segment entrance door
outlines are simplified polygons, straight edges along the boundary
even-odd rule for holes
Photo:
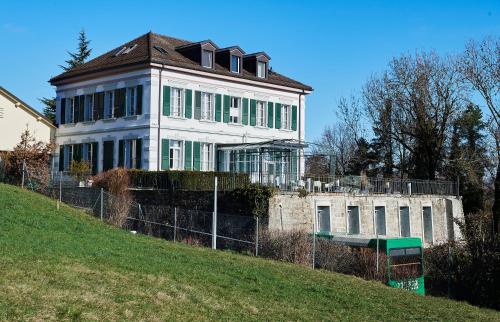
[[[331,232],[330,219],[330,207],[328,206],[317,206],[317,212],[318,228],[319,232]]]

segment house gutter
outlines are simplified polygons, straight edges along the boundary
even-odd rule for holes
[[[163,63],[159,73],[159,82],[158,103],[158,123],[157,138],[158,136],[157,145],[157,171],[160,171],[161,158],[160,158],[161,138],[160,139],[161,131],[161,101],[162,81],[162,72],[164,68],[164,64]]]

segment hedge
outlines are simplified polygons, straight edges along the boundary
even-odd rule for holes
[[[214,190],[214,177],[218,176],[218,190],[223,191],[228,191],[240,188],[244,188],[250,185],[250,179],[248,174],[242,173],[216,172],[181,171],[156,171],[134,170],[129,170],[130,186],[132,188],[177,190],[204,191],[209,191]]]

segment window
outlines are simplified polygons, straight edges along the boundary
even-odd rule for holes
[[[93,95],[87,95],[85,96],[84,105],[84,121],[92,121],[93,117]]]
[[[141,154],[138,150],[140,149],[140,145],[138,143],[138,139],[133,139],[131,140],[125,140],[124,143],[124,167],[130,169],[136,169],[140,167],[140,160],[138,159]]]
[[[425,206],[427,207],[423,207],[422,211],[423,221],[423,226],[424,242],[427,243],[432,243],[433,241],[433,231],[432,214],[432,210],[430,206]]]
[[[202,101],[201,102],[201,119],[204,120],[213,120],[214,116],[213,109],[214,111],[214,98],[213,94],[204,92],[201,97]]]
[[[348,206],[348,234],[356,235],[360,233],[359,211],[359,206]]]
[[[209,50],[202,50],[202,65],[203,67],[212,68],[213,66],[213,52]]]
[[[281,110],[281,128],[284,129],[291,129],[291,106],[289,105],[282,105]]]
[[[328,206],[317,206],[317,218],[318,226],[317,231],[322,232],[329,232],[331,231],[330,222],[330,207]]]
[[[212,164],[211,159],[212,161],[212,145],[208,143],[202,143],[201,146],[201,170],[204,171],[210,171],[212,168]]]
[[[241,120],[240,114],[241,106],[241,99],[237,97],[231,97],[230,114],[230,123],[238,124]]]
[[[66,172],[66,170],[70,170],[70,166],[71,162],[73,159],[73,145],[64,145],[64,164],[63,168]]]
[[[239,73],[240,71],[240,58],[239,56],[231,55],[231,72],[235,73]]]
[[[137,113],[137,101],[136,88],[134,87],[128,87],[130,88],[126,88],[126,116],[130,116],[138,114]]]
[[[383,206],[376,206],[375,209],[375,219],[376,229],[375,234],[378,235],[386,235],[386,228],[385,211],[385,207]]]
[[[410,224],[409,207],[407,206],[403,206],[401,207],[400,208],[400,233],[401,237],[410,237],[411,233]]]
[[[258,126],[262,126],[262,127],[266,126],[266,106],[265,102],[261,101],[258,101],[256,104],[257,113],[256,118],[256,125]]]
[[[258,61],[257,64],[257,77],[264,78],[266,78],[266,63],[264,62]]]
[[[183,107],[183,90],[179,88],[171,88],[171,116],[178,117],[180,117],[184,114],[182,113]]]
[[[113,113],[114,99],[113,91],[107,91],[105,92],[104,105],[104,119],[108,119],[113,117]]]
[[[173,170],[182,170],[182,141],[175,140],[171,140],[169,144],[170,144],[169,157],[169,168]]]

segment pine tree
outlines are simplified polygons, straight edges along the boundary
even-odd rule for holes
[[[50,98],[42,97],[44,98],[39,99],[40,102],[45,105],[45,106],[43,110],[43,114],[55,124],[56,118],[56,100],[54,97]]]
[[[90,42],[87,38],[85,31],[82,29],[79,34],[79,39],[78,50],[76,53],[72,53],[68,52],[71,58],[65,61],[67,66],[59,65],[65,72],[77,66],[84,64],[86,60],[90,55],[92,50],[89,46]],[[56,101],[55,97],[49,98],[44,97],[38,100],[44,105],[43,114],[54,123],[56,122]]]
[[[89,46],[90,42],[87,38],[85,31],[82,29],[79,34],[79,38],[78,49],[75,53],[68,52],[71,58],[65,61],[68,66],[59,66],[66,71],[67,71],[77,66],[84,64],[86,60],[90,55],[92,50]]]
[[[485,124],[482,118],[482,112],[478,106],[471,104],[467,106],[464,114],[454,122],[452,133],[447,174],[450,180],[460,179],[460,192],[463,198],[463,207],[466,214],[478,212],[483,209],[484,198],[483,179],[485,172],[486,149],[484,143],[484,134]]]

